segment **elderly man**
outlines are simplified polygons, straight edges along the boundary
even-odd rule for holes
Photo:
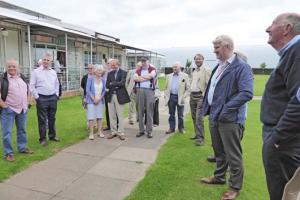
[[[166,78],[165,99],[166,105],[169,109],[169,130],[166,131],[166,134],[169,134],[175,132],[176,122],[175,113],[177,107],[178,121],[178,129],[179,133],[184,133],[184,110],[185,100],[186,98],[189,94],[190,85],[188,75],[185,73],[181,72],[181,64],[177,61],[173,66],[173,73],[168,75]]]
[[[107,97],[109,112],[110,123],[111,129],[111,134],[106,138],[111,139],[115,137],[118,136],[120,140],[125,140],[123,116],[124,104],[130,102],[130,99],[127,92],[125,85],[127,73],[125,70],[121,69],[119,65],[119,61],[115,59],[114,59],[110,61],[110,64],[112,71],[109,72],[107,76],[106,87],[108,91],[107,92]]]
[[[33,70],[31,75],[30,82],[30,87],[32,94],[36,101],[37,109],[38,120],[39,134],[40,138],[39,139],[40,144],[43,146],[47,145],[46,137],[47,123],[48,118],[48,136],[50,141],[58,142],[60,141],[56,136],[55,122],[56,116],[57,106],[57,102],[59,98],[59,83],[56,72],[51,68],[52,58],[52,54],[46,53],[42,60],[43,64],[40,67]]]
[[[129,70],[127,74],[126,81],[126,87],[128,94],[130,97],[130,101],[128,107],[128,114],[129,124],[132,125],[134,124],[134,121],[137,121],[137,112],[135,112],[136,108],[136,93],[134,89],[135,85],[134,76],[136,70],[142,66],[141,62],[138,62],[135,69]],[[136,120],[132,119],[134,118],[134,113],[136,113]]]
[[[265,30],[269,35],[268,43],[277,51],[280,57],[280,61],[272,73],[265,87],[265,91],[261,103],[261,120],[263,124],[263,158],[269,194],[271,200],[281,200],[285,184],[289,181],[298,167],[300,167],[300,99],[299,91],[300,77],[300,13],[284,13],[275,18],[274,22]]]
[[[229,36],[221,35],[216,38],[213,42],[214,48],[214,52],[219,62],[213,71],[208,84],[208,88],[205,94],[204,99],[203,111],[202,115],[209,115],[209,125],[214,153],[216,157],[216,168],[213,176],[201,179],[201,182],[208,184],[225,184],[226,180],[226,173],[229,165],[230,176],[229,181],[229,190],[223,194],[221,198],[223,200],[234,199],[238,196],[239,192],[242,188],[243,180],[243,168],[241,140],[243,136],[244,125],[246,116],[246,103],[253,98],[253,74],[250,66],[240,58],[233,53],[234,47],[233,41]]]
[[[12,140],[12,133],[14,121],[15,121],[17,130],[17,148],[20,153],[29,154],[34,153],[30,149],[26,147],[27,143],[26,128],[26,121],[27,117],[29,92],[27,82],[26,84],[25,78],[19,71],[19,66],[16,60],[9,60],[6,64],[6,72],[2,75],[1,80],[1,97],[0,99],[1,115],[2,141],[4,153],[5,160],[10,161],[14,161],[13,149]]]
[[[147,57],[143,57],[141,59],[142,65],[138,70],[137,68],[136,72],[134,76],[134,81],[136,82],[137,96],[138,110],[139,128],[139,132],[136,136],[136,137],[140,137],[144,135],[145,134],[144,119],[144,115],[146,115],[146,128],[147,136],[148,138],[152,138],[153,120],[154,109],[155,99],[155,95],[154,91],[156,87],[156,70],[154,66],[150,65],[149,61]]]
[[[192,74],[191,83],[190,105],[191,113],[193,121],[194,126],[195,136],[190,139],[194,139],[197,146],[202,146],[204,143],[204,127],[203,118],[200,114],[202,109],[203,96],[205,92],[211,73],[208,69],[203,66],[204,58],[205,57],[201,54],[196,54],[194,57],[194,62],[195,60],[196,67]]]

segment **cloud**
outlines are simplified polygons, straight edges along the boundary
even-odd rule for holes
[[[237,44],[265,44],[267,36],[265,32],[266,27],[270,25],[272,21],[279,13],[286,12],[298,12],[297,10],[300,6],[300,1],[290,1],[274,0],[270,1],[254,0],[230,0],[226,1],[212,0],[208,1],[190,0],[180,1],[182,0],[141,0],[137,1],[127,0],[75,0],[71,1],[51,0],[44,0],[42,4],[36,0],[10,0],[9,2],[61,19],[66,22],[80,25],[93,30],[120,38],[122,43],[126,43],[143,48],[157,48],[177,46],[189,46],[210,45],[214,37],[221,34],[226,34],[231,35]]]

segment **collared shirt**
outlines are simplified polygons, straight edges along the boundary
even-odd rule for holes
[[[284,46],[278,51],[278,55],[281,57],[287,50],[300,40],[300,35],[297,35],[295,36]]]
[[[26,112],[27,108],[28,108],[27,89],[27,85],[22,79],[20,76],[12,76],[8,74],[7,74],[9,85],[7,97],[5,103],[15,112],[19,114],[23,111]]]
[[[199,87],[198,81],[200,81],[200,67],[196,67],[192,74],[191,90],[193,92],[199,92],[202,90]],[[205,66],[200,66],[203,67]]]
[[[179,79],[179,74],[177,74],[173,73],[171,84],[171,94],[178,94]]]
[[[46,95],[50,95],[57,94],[55,95],[59,96],[59,84],[56,72],[53,69],[49,68],[45,68],[42,66],[32,71],[30,82],[30,88],[33,95],[36,100],[39,96],[39,94]]]
[[[213,74],[208,92],[208,101],[209,105],[211,105],[213,100],[214,91],[217,84],[221,77],[224,72],[228,68],[235,58],[235,54],[233,54],[227,61],[223,62],[219,61],[218,67],[214,74]]]

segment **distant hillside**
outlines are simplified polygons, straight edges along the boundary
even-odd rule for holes
[[[192,59],[196,53],[202,53],[205,58],[205,62],[206,66],[211,67],[211,68],[215,66],[216,62],[215,54],[213,52],[213,46],[204,46],[202,47],[178,47],[159,49],[155,49],[155,51],[159,52],[165,55],[166,57],[167,66],[170,67],[174,62],[179,61],[184,65],[185,65],[187,58]],[[261,63],[265,62],[268,68],[275,68],[279,58],[276,51],[272,47],[268,45],[241,45],[243,46],[238,46],[234,49],[243,53],[248,56],[248,63],[254,68],[260,68]]]

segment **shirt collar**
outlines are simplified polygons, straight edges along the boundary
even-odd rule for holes
[[[219,60],[219,65],[227,65],[228,63],[228,65],[232,63],[235,58],[235,54],[233,54],[233,55],[224,62],[223,62]]]
[[[300,35],[297,35],[295,36],[286,44],[278,51],[278,55],[281,56],[290,48],[296,43],[300,40]]]
[[[16,76],[13,76],[7,73],[7,77],[10,78],[16,78],[21,76],[17,74]]]

